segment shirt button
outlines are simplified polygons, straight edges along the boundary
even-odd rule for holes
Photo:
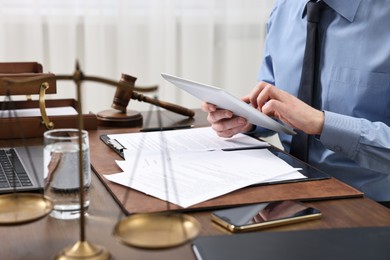
[[[335,147],[334,145],[334,149],[337,153],[338,152],[342,151],[342,148],[340,146],[336,145]]]

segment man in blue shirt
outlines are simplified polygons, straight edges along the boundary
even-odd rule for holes
[[[259,82],[248,96],[243,97],[243,100],[270,116],[277,118],[286,124],[310,135],[308,163],[364,192],[366,196],[380,202],[390,202],[390,196],[390,26],[390,0],[323,0],[327,6],[321,16],[320,27],[323,32],[320,56],[319,94],[316,99],[318,109],[313,108],[296,98],[299,88],[306,37],[306,16],[305,7],[308,0],[277,0],[269,21],[263,62],[258,77]],[[204,111],[209,112],[208,119],[219,136],[228,137],[240,132],[258,132],[263,130],[250,125],[244,118],[234,116],[228,110],[217,110],[214,105],[204,103],[202,107]],[[279,136],[286,151],[290,151],[291,136],[280,133]]]

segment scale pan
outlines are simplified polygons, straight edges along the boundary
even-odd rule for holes
[[[127,217],[117,223],[114,229],[114,234],[118,240],[125,244],[132,246],[141,248],[156,249],[167,248],[181,245],[193,239],[198,235],[200,228],[199,222],[194,218],[185,214],[175,213],[137,213],[139,214],[134,214]]]
[[[53,207],[53,203],[49,198],[44,196],[40,194],[28,193],[12,193],[8,194],[0,195],[0,225],[14,225],[28,223],[42,218],[50,213]]]

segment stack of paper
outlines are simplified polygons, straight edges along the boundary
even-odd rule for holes
[[[266,149],[270,145],[242,134],[226,139],[218,137],[210,127],[158,132],[123,134],[125,135],[110,135],[110,139],[115,139],[126,147],[124,161],[116,161],[123,172],[104,176],[109,180],[127,186],[163,200],[176,204],[182,207],[187,207],[253,184],[275,181],[304,178],[302,174]],[[259,149],[244,149],[242,148],[255,148]]]

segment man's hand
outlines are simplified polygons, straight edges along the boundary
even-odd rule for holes
[[[218,136],[223,137],[230,137],[238,133],[250,131],[252,127],[245,118],[234,116],[232,112],[228,110],[222,109],[218,109],[215,105],[207,103],[202,103],[202,111],[208,112],[207,120],[211,123],[211,127],[217,132]]]
[[[277,88],[274,86],[265,82],[260,82],[251,92],[248,96],[244,97],[243,100],[267,115],[273,117],[280,119],[283,122],[293,128],[301,130],[307,134],[316,135],[321,134],[324,123],[324,114],[323,112],[313,108],[297,98],[286,92]]]

